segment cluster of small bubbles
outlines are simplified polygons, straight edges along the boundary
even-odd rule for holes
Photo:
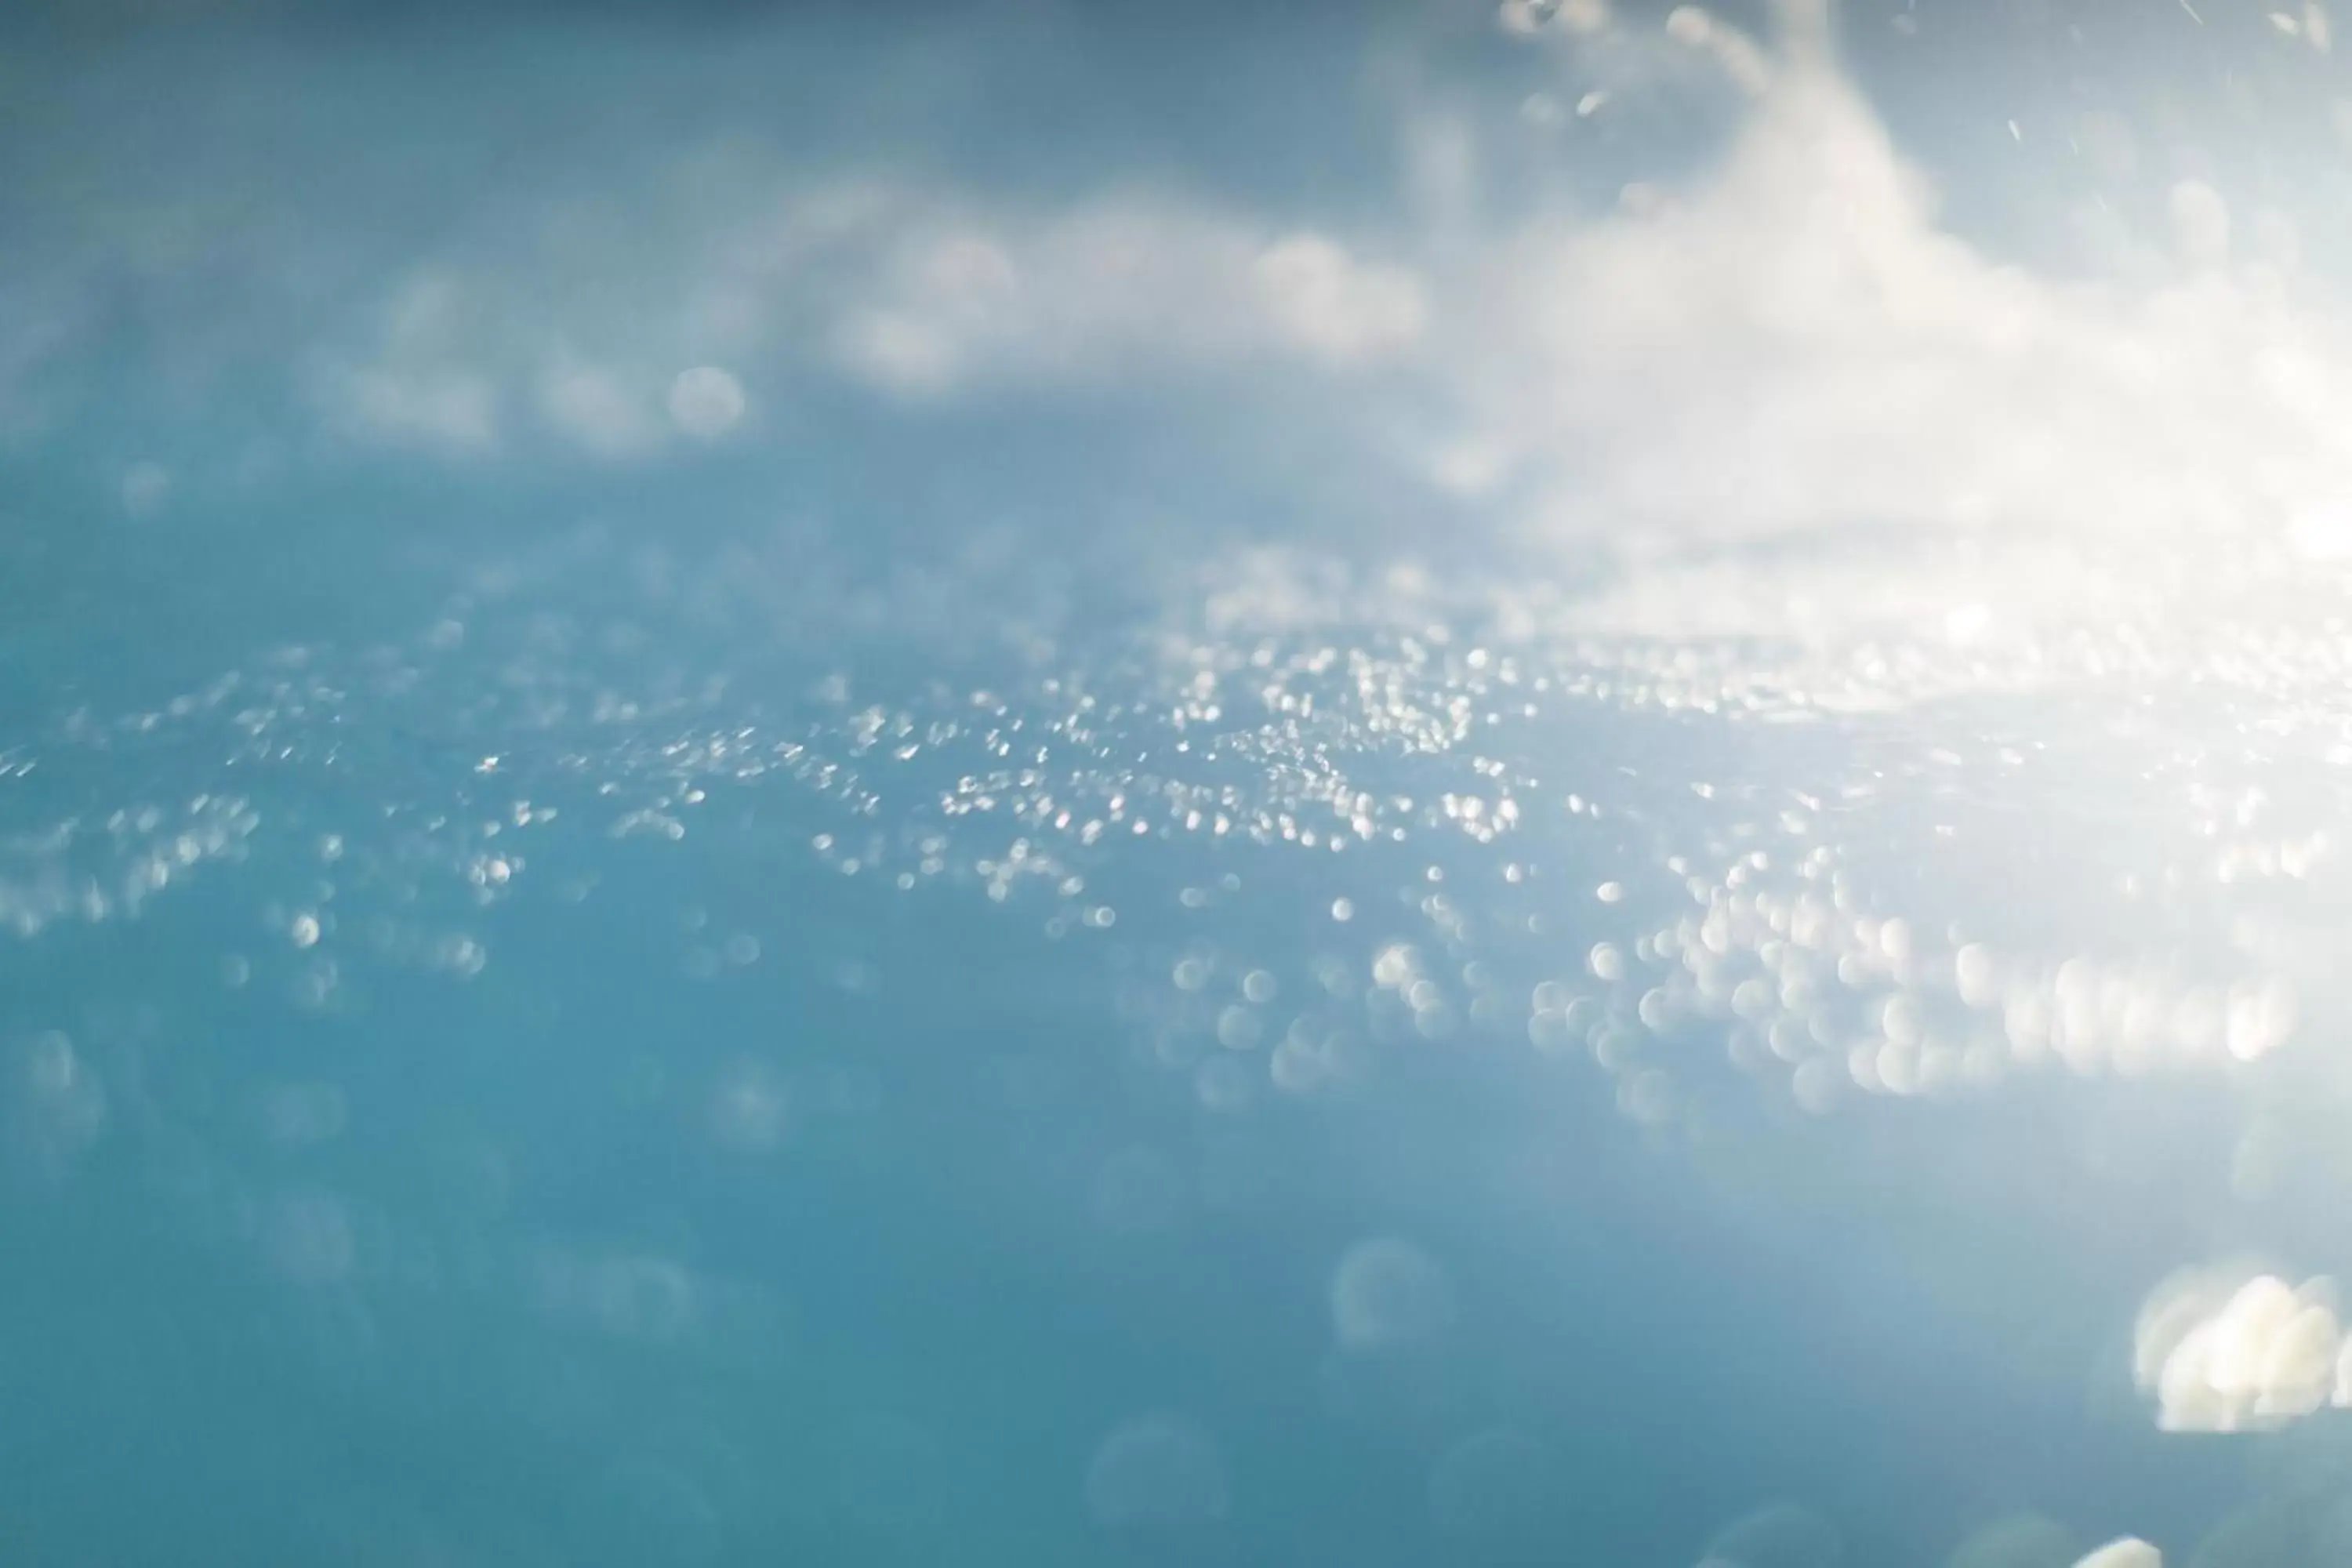
[[[323,823],[270,810],[304,873],[281,884],[272,936],[223,970],[229,984],[263,972],[310,1006],[330,1006],[362,954],[363,900],[405,905],[430,872],[476,907],[501,899],[561,850],[521,852],[516,834],[563,821],[664,846],[730,798],[772,807],[782,784],[814,805],[790,822],[823,867],[898,889],[969,886],[994,902],[1051,905],[1050,932],[1129,932],[1169,914],[1195,939],[1263,895],[1248,853],[1296,854],[1318,930],[1364,941],[1301,967],[1202,941],[1144,957],[1176,994],[1147,1020],[1150,1047],[1220,1114],[1350,1077],[1376,1047],[1524,1034],[1548,1056],[1591,1056],[1629,1118],[1672,1122],[1704,1056],[1769,1080],[1801,1108],[1987,1087],[2042,1063],[2081,1074],[2235,1067],[2266,1058],[2294,1034],[2297,991],[2241,932],[2157,949],[2104,931],[2050,942],[1969,940],[1916,881],[1882,897],[1843,849],[1882,826],[1857,814],[1934,801],[1941,834],[1945,797],[2013,779],[2042,740],[1927,746],[1886,716],[1931,698],[2199,670],[2263,710],[2266,740],[2347,749],[2343,707],[2324,687],[2352,663],[2308,626],[2242,626],[2172,644],[2137,632],[2010,647],[2001,622],[1923,620],[1917,635],[1750,644],[1612,632],[1603,606],[1480,585],[1469,609],[1423,575],[1385,582],[1340,617],[1292,625],[1213,591],[1185,626],[1109,649],[1048,647],[1023,681],[878,702],[838,675],[780,715],[690,668],[640,677],[641,629],[612,669],[578,668],[581,626],[467,674],[507,631],[485,604],[456,604],[381,662],[291,649],[149,711],[63,726],[65,746],[108,753],[168,732],[226,737],[240,787],[304,768],[370,778],[358,748],[393,722],[448,713],[447,758],[383,786],[384,827],[351,810]],[[251,855],[260,815],[243,795],[115,812],[102,833],[68,821],[0,845],[0,924],[22,931],[135,909],[203,862]],[[2323,883],[2336,863],[2318,806],[2296,820],[2280,776],[2134,752],[2118,763],[2180,791],[2180,900]],[[1739,782],[1722,763],[1655,765],[1619,715],[1706,715],[1746,732],[1810,737],[1777,793]],[[495,916],[410,914],[394,952],[460,975],[480,971]],[[1161,891],[1113,900],[1119,854],[1187,857],[1176,915]],[[721,925],[698,937],[688,964],[717,976],[760,962],[759,937]],[[2123,868],[2163,897],[2168,867],[2139,856]],[[1661,878],[1643,858],[1658,841],[1679,842]]]
[[[1303,1015],[1294,1018],[1274,1048],[1267,1068],[1276,1089],[1289,1096],[1309,1096],[1358,1079],[1365,1069],[1360,1039],[1344,1026],[1326,1023]]]
[[[1064,898],[1075,898],[1084,891],[1084,879],[1074,877],[1058,859],[1025,839],[1015,839],[1001,857],[975,859],[972,869],[982,879],[986,896],[992,901],[1004,902],[1017,888],[1032,881],[1053,887]]]
[[[1372,1025],[1377,1035],[1401,1009],[1409,1015],[1412,1031],[1425,1040],[1440,1041],[1455,1033],[1460,1016],[1438,977],[1433,973],[1421,950],[1410,942],[1391,942],[1378,951],[1370,968],[1373,988],[1369,997]]]
[[[2293,990],[2282,977],[2204,978],[2148,959],[2109,963],[2081,954],[2055,960],[2011,954],[1875,910],[1833,847],[1819,846],[1785,862],[1760,849],[1741,854],[1714,879],[1700,875],[1686,857],[1670,857],[1693,908],[1667,923],[1591,945],[1576,978],[1539,982],[1526,1005],[1528,1038],[1548,1055],[1571,1054],[1581,1045],[1619,1080],[1621,1104],[1640,1121],[1670,1116],[1671,1089],[1641,1038],[1679,1039],[1696,1029],[1721,1032],[1735,1068],[1781,1076],[1797,1104],[1818,1112],[1850,1093],[1902,1097],[1987,1088],[2017,1072],[2053,1064],[2080,1076],[2225,1067],[2261,1060],[2293,1036],[2297,1014]],[[1387,958],[1395,984],[1409,984],[1401,950]]]
[[[261,820],[242,797],[201,794],[175,806],[149,805],[113,810],[93,832],[78,816],[0,837],[0,929],[29,940],[58,921],[100,922],[113,918],[136,918],[153,898],[184,882],[204,862],[242,859]]]
[[[2004,616],[1936,613],[1892,634],[1769,642],[1593,630],[1603,608],[1536,603],[1515,631],[1427,605],[1424,584],[1404,614],[1286,630],[1246,614],[1144,647],[1048,648],[1014,686],[873,702],[843,677],[780,712],[685,667],[660,675],[643,631],[604,668],[574,668],[577,639],[466,672],[504,634],[486,605],[457,605],[379,667],[305,649],[151,710],[66,731],[69,743],[111,758],[173,731],[200,739],[240,795],[104,814],[123,794],[0,842],[0,929],[24,933],[136,911],[209,863],[263,857],[276,912],[222,963],[222,982],[328,1008],[372,962],[479,973],[523,875],[565,877],[566,835],[617,834],[631,862],[781,821],[793,854],[866,889],[961,889],[1134,961],[1137,1041],[1215,1116],[1349,1080],[1386,1049],[1524,1036],[1545,1057],[1592,1061],[1627,1118],[1666,1126],[1697,1103],[1691,1080],[1727,1065],[1809,1111],[1884,1098],[1979,1090],[2029,1069],[2116,1076],[2289,1061],[2309,977],[2282,973],[2273,931],[2324,931],[2336,858],[2325,798],[2291,798],[2299,760],[2334,789],[2352,766],[2341,636],[2293,617],[2185,638],[2092,630],[2012,643]],[[1917,705],[2092,681],[2146,686],[2188,675],[2215,682],[2228,722],[2147,739],[2111,735],[2119,815],[2162,819],[2163,846],[2136,841],[2097,869],[2149,919],[2129,926],[2110,901],[2032,921],[1959,918],[1934,872],[1873,881],[1853,851],[1875,840],[1921,858],[1985,825],[1969,802],[2024,806],[2021,849],[2065,837],[2072,819],[2015,782],[2066,724],[2063,709],[1996,714],[1981,744]],[[2312,1287],[2238,1276],[2164,1319],[2151,1393],[2191,1424],[2263,1426],[2342,1397],[2334,1308]],[[549,1248],[522,1271],[534,1303],[559,1326],[671,1346],[709,1321],[713,1283],[659,1255]],[[669,1062],[670,1109],[757,1183],[803,1125],[866,1094],[852,1076],[792,1069],[745,1052],[702,1069]],[[1087,1509],[1111,1531],[1185,1528],[1227,1511],[1230,1486],[1213,1442],[1180,1418],[1145,1416],[1107,1434],[1085,1479]],[[1412,1242],[1381,1237],[1349,1250],[1329,1282],[1335,1357],[1356,1373],[1459,1334],[1453,1279]],[[11,1049],[6,1133],[17,1163],[61,1171],[106,1129],[131,1126],[126,1077],[62,1036]],[[1554,1482],[1541,1437],[1499,1426],[1432,1450],[1427,1508],[1455,1541],[1510,1529]],[[250,1237],[273,1276],[313,1296],[383,1262],[362,1198],[304,1189],[252,1202]],[[1111,1141],[1072,1185],[1071,1207],[1111,1235],[1157,1237],[1213,1200],[1192,1160]],[[312,1065],[228,1093],[285,1168],[323,1160],[383,1109]],[[803,956],[779,925],[722,910],[685,937],[696,972],[774,975]],[[1718,1565],[1820,1568],[1835,1542],[1799,1511],[1724,1532],[1706,1551]],[[1654,737],[1698,721],[1759,748],[1801,736],[1792,751],[1692,762]],[[1233,931],[1291,891],[1315,952],[1245,946]],[[330,774],[373,795],[321,820],[279,805]],[[2064,1568],[2015,1534],[1955,1568]],[[2020,880],[2003,895],[2039,907],[2081,890]],[[2276,1155],[2251,1138],[2239,1163],[2250,1191]],[[844,991],[874,990],[874,971],[845,961],[832,973]],[[10,789],[40,780],[22,752],[0,757]],[[2157,919],[2203,900],[2212,919]]]
[[[465,862],[462,871],[465,879],[474,891],[477,901],[484,906],[493,902],[506,891],[515,877],[524,868],[523,857],[484,852],[471,857]]]
[[[614,819],[610,831],[613,837],[652,837],[676,842],[686,837],[686,825],[676,816],[658,809],[647,807],[630,811]]]

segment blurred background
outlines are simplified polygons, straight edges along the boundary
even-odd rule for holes
[[[2345,813],[2352,751],[2352,89],[2326,5],[2231,0],[1787,0],[1704,8],[1610,0],[842,5],[18,2],[0,35],[0,1554],[23,1564],[1384,1564],[2007,1568],[2116,1568],[2352,1564],[2352,1356],[2331,1274],[2350,1267]]]

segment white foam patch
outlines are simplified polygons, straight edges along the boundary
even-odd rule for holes
[[[1718,169],[1689,189],[1658,193],[1602,221],[1538,220],[1492,244],[1450,370],[1482,450],[1507,451],[1540,494],[1528,521],[1564,538],[1632,534],[1656,545],[1700,536],[1758,536],[1852,524],[2029,527],[2130,532],[2276,530],[2352,485],[2346,321],[2311,303],[2306,280],[2272,260],[2236,261],[2229,204],[2211,187],[2185,184],[2173,195],[2177,255],[2158,283],[2050,281],[1993,259],[1939,226],[1935,193],[1834,61],[1822,23],[1791,5],[1768,69],[1743,63],[1730,73],[1754,88],[1753,110]],[[1731,30],[1687,7],[1675,14],[1673,37],[1721,54]]]
[[[657,284],[530,229],[386,281],[381,310],[322,334],[305,383],[320,420],[349,437],[462,458],[500,447],[511,408],[534,406],[562,448],[603,458],[650,449],[660,418],[650,404],[677,365],[721,356],[669,385],[668,423],[699,439],[738,426],[745,379],[832,374],[894,400],[986,396],[1012,385],[1086,396],[1109,380],[1139,388],[1173,368],[1253,397],[1269,363],[1322,376],[1311,416],[1567,552],[1667,550],[1698,540],[1767,539],[1853,525],[2154,538],[2263,536],[2309,554],[2342,554],[2352,469],[2352,319],[2298,253],[2292,224],[2196,181],[2173,190],[2158,235],[2118,237],[2083,276],[2058,280],[2007,263],[1945,226],[1934,187],[1840,67],[1822,8],[1790,2],[1764,42],[1696,7],[1636,18],[1594,4],[1506,5],[1500,26],[1559,45],[1565,79],[1546,100],[1631,115],[1704,75],[1741,105],[1738,130],[1697,178],[1633,190],[1616,211],[1482,196],[1483,146],[1462,124],[1402,119],[1406,153],[1388,218],[1353,226],[1115,178],[1057,202],[839,168],[820,178],[741,172],[720,199],[679,214]],[[2016,563],[1990,584],[2082,612],[2068,578]],[[579,356],[549,369],[550,343]]]
[[[854,378],[895,395],[931,399],[1012,384],[1072,384],[1176,366],[1228,367],[1285,357],[1346,370],[1398,354],[1421,337],[1428,312],[1420,279],[1408,268],[1362,258],[1337,240],[1314,231],[1276,232],[1261,220],[1192,201],[1106,196],[1055,213],[1026,215],[965,201],[971,216],[950,224],[911,222],[881,237],[886,258],[842,304],[831,336],[834,360]]]
[[[2352,1387],[2339,1365],[2345,1344],[2333,1284],[2320,1278],[2293,1287],[2276,1275],[2202,1271],[2176,1277],[2157,1289],[2142,1310],[2135,1335],[2135,1373],[2141,1389],[2155,1399],[2159,1425],[2168,1431],[2225,1433],[2274,1429],[2334,1405],[2352,1405]]]

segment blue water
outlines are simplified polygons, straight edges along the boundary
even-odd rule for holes
[[[1654,513],[1565,534],[1504,520],[1496,498],[1405,481],[1402,436],[1461,389],[1278,317],[1278,347],[1217,348],[1236,298],[1005,306],[966,249],[937,362],[862,358],[860,288],[950,216],[1000,203],[1006,233],[1105,188],[1272,216],[1141,231],[1190,278],[1290,227],[1384,232],[1395,97],[1511,125],[1533,87],[1483,7],[1254,16],[1019,6],[949,14],[30,11],[0,44],[0,1556],[23,1564],[1416,1564],[2058,1568],[2125,1534],[2210,1568],[2349,1561],[2342,1431],[2327,1394],[2189,1432],[2134,1355],[2144,1303],[2183,1267],[2324,1274],[2342,1252],[2338,828],[2346,795],[2339,568],[2231,539],[2067,544],[2100,608],[2039,618],[1970,596],[2044,569],[2044,533],[1718,530]],[[1564,199],[1706,167],[1739,104],[1630,117],[1601,155],[1490,154],[1486,201]],[[1857,78],[1927,157],[1987,32],[1930,68],[1888,53],[1895,6],[1840,13]],[[811,262],[761,221],[882,170],[916,216]],[[1016,258],[1066,295],[1118,273],[1083,224]],[[744,402],[701,432],[672,377],[722,362]],[[1745,589],[1853,615],[1757,627]],[[1370,284],[1346,331],[1403,331]],[[2012,198],[1953,173],[1962,217]]]

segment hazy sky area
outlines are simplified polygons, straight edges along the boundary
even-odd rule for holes
[[[0,1560],[34,1564],[1603,1564],[1622,1568],[2319,1568],[2352,1563],[2346,929],[2352,904],[2352,11],[2303,0],[1503,0],[1348,4],[520,5],[17,0],[0,16]]]

